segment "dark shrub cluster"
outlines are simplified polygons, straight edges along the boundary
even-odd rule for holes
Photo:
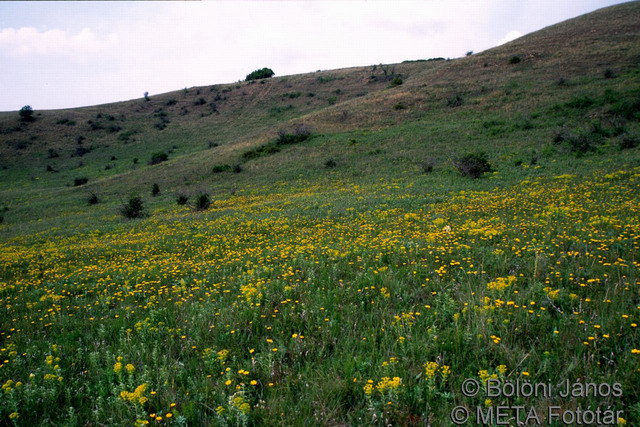
[[[292,92],[290,93],[286,93],[282,94],[282,97],[285,98],[294,99],[299,97],[303,94],[300,92]]]
[[[74,178],[74,182],[73,185],[75,186],[79,186],[84,185],[88,182],[88,178],[86,177],[76,177],[78,178]]]
[[[634,148],[640,145],[640,137],[636,135],[636,136],[627,135],[623,137],[622,137],[619,142],[619,147],[621,150]]]
[[[163,162],[168,160],[168,154],[165,152],[155,152],[157,153],[153,153],[151,159],[149,163],[151,165],[155,165]]]
[[[640,120],[640,93],[636,92],[635,97],[627,98],[615,101],[611,107],[610,112],[611,114],[616,115],[628,120]]]
[[[280,151],[280,148],[276,142],[273,141],[244,152],[242,156],[244,160],[250,160],[258,158],[264,156],[276,153]]]
[[[325,161],[324,166],[326,168],[334,168],[337,166],[337,162],[332,158],[330,158]]]
[[[93,193],[92,193],[88,196],[87,201],[88,205],[94,205],[99,203],[100,201],[100,200],[97,194]]]
[[[200,193],[196,198],[194,207],[195,209],[200,211],[207,210],[211,204],[211,200],[209,194],[207,193]]]
[[[399,86],[403,84],[403,79],[399,76],[395,76],[391,81],[389,85],[389,87],[394,87]]]
[[[20,121],[25,122],[30,122],[34,120],[34,112],[31,106],[27,105],[24,105],[19,111],[19,113]]]
[[[289,133],[283,130],[280,130],[277,137],[276,142],[279,145],[296,144],[304,141],[310,138],[312,134],[312,132],[309,126],[301,124],[294,128],[293,132]]]
[[[216,165],[212,168],[212,172],[215,173],[220,173],[224,172],[229,171],[231,170],[231,166],[228,164],[219,164],[221,165]]]
[[[320,76],[316,78],[316,80],[317,82],[322,84],[330,82],[338,79],[338,77],[332,76]]]
[[[275,116],[286,112],[295,109],[294,105],[288,104],[290,105],[283,106],[279,106],[273,107],[269,109],[269,114],[273,116]]]
[[[299,143],[309,139],[312,135],[312,132],[309,126],[302,124],[296,126],[292,132],[288,132],[284,130],[279,131],[278,136],[275,140],[252,149],[243,153],[243,159],[249,160],[276,153],[280,151],[282,145],[290,145]]]
[[[452,107],[458,107],[463,105],[464,103],[464,99],[461,94],[455,94],[451,95],[447,100],[447,106]]]
[[[454,165],[461,175],[475,179],[479,178],[486,173],[493,170],[488,160],[486,153],[482,152],[476,153],[469,153],[453,160]]]
[[[166,128],[168,123],[170,123],[167,113],[160,108],[160,109],[156,110],[154,114],[154,117],[158,118],[158,120],[154,125],[155,129],[162,130]]]
[[[105,128],[104,124],[98,121],[89,120],[86,122],[90,125],[90,129],[93,131],[101,130],[105,129]]]
[[[515,55],[511,57],[510,56],[509,63],[512,64],[517,64],[521,62],[521,57],[519,55]]]
[[[122,216],[129,219],[140,218],[146,216],[144,209],[144,204],[141,198],[137,196],[131,196],[127,202],[122,204],[119,210]]]
[[[571,152],[578,154],[583,154],[595,151],[601,141],[601,137],[597,134],[586,132],[572,133],[564,130],[557,133],[552,141],[557,145],[562,144],[566,145]]]
[[[132,137],[139,132],[136,130],[129,130],[124,132],[123,132],[118,135],[118,141],[122,142],[122,143],[126,144],[136,140]]]
[[[151,193],[154,198],[160,194],[160,189],[158,184],[156,183],[155,182],[152,186],[152,188]]]
[[[72,157],[82,157],[90,152],[91,152],[92,148],[88,147],[86,147],[83,145],[78,145],[74,150],[72,154]]]
[[[250,81],[259,79],[263,79],[272,77],[275,73],[269,68],[264,67],[266,68],[259,69],[252,72],[246,76],[246,81]]]
[[[56,124],[61,125],[73,126],[77,123],[76,122],[67,118],[63,118],[56,121]]]
[[[187,195],[183,194],[178,194],[176,197],[176,203],[179,205],[186,205],[189,199]]]
[[[432,158],[428,158],[423,161],[420,165],[423,173],[427,174],[432,172],[435,166],[436,161]]]

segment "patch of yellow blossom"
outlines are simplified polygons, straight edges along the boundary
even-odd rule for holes
[[[497,277],[494,281],[487,283],[486,287],[490,290],[502,290],[514,285],[516,281],[516,277],[512,275],[505,277]]]
[[[423,366],[425,370],[425,378],[428,380],[435,378],[439,373],[443,381],[447,379],[451,372],[450,365],[444,365],[437,363],[439,362],[432,361],[427,361]]]
[[[144,405],[149,399],[144,395],[148,387],[146,383],[137,386],[133,392],[125,391],[121,391],[120,396],[121,399],[134,403],[139,403],[137,404]]]

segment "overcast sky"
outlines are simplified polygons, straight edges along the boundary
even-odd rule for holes
[[[479,52],[554,23],[619,2],[615,0],[486,0],[482,1],[430,0],[418,1],[271,1],[255,2],[233,1],[187,2],[0,2],[0,111],[15,110],[28,103],[35,109],[66,108],[139,98],[146,91],[153,94],[194,86],[237,81],[253,70],[268,66],[279,76],[318,70],[435,57],[460,57],[470,50]]]

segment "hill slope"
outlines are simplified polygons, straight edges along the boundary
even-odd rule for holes
[[[558,24],[497,48],[466,58],[449,61],[430,61],[345,69],[224,85],[188,89],[143,99],[80,109],[37,112],[37,121],[21,125],[15,112],[0,114],[0,164],[2,176],[1,200],[18,210],[34,202],[46,207],[47,215],[59,215],[62,205],[48,201],[73,200],[90,192],[100,192],[111,197],[132,191],[143,192],[155,181],[170,192],[187,191],[195,187],[241,188],[259,179],[290,179],[319,166],[329,157],[341,157],[348,164],[347,175],[387,170],[391,176],[417,167],[414,160],[432,157],[441,163],[462,151],[492,143],[495,156],[508,147],[517,158],[522,150],[541,149],[558,127],[587,124],[585,118],[604,110],[593,105],[560,117],[549,109],[584,95],[597,97],[605,90],[613,91],[609,99],[637,101],[637,92],[633,91],[640,54],[638,35],[640,17],[637,3],[627,3]],[[295,123],[306,123],[317,133],[328,134],[311,145],[287,149],[270,159],[245,162],[241,154],[274,138],[280,129],[292,129]],[[359,129],[381,134],[363,149],[355,144],[347,148],[328,139],[356,140]],[[242,164],[246,172],[236,175],[210,173],[215,164]],[[155,151],[169,154],[169,162],[154,166],[147,165]],[[68,188],[78,176],[88,178],[88,185],[82,188]],[[446,107],[448,100],[458,97],[463,105],[455,108]],[[618,75],[617,79],[602,80],[607,69]],[[399,76],[403,84],[389,88],[394,77]],[[515,65],[509,62],[514,56],[521,61]],[[362,156],[378,149],[381,153]],[[488,127],[491,141],[485,141]],[[483,143],[466,145],[475,139]],[[9,223],[14,215],[4,215]]]
[[[37,112],[35,121],[21,124],[16,112],[0,113],[0,336],[0,423],[118,424],[153,422],[198,425],[294,425],[447,424],[453,408],[486,409],[513,401],[497,396],[465,397],[460,391],[465,378],[620,384],[622,395],[552,398],[537,396],[518,400],[548,421],[551,408],[614,408],[610,421],[640,423],[638,306],[640,206],[640,2],[605,9],[555,25],[493,49],[466,58],[359,67],[196,88],[126,102],[76,109]],[[461,173],[465,153],[484,151],[491,168],[476,180]],[[125,220],[118,209],[134,193],[140,194],[146,216]],[[198,209],[194,199],[202,193],[212,197],[208,209]],[[176,204],[177,194],[189,197],[187,204]],[[87,203],[93,193],[99,202]]]
[[[638,96],[632,89],[637,80],[639,9],[636,3],[628,3],[565,22],[471,57],[449,61],[412,62],[386,66],[362,67],[275,78],[256,82],[201,87],[155,96],[150,101],[138,100],[74,110],[40,111],[35,122],[21,125],[16,113],[0,113],[0,164],[2,176],[1,200],[16,210],[16,216],[24,219],[22,208],[36,202],[47,216],[58,216],[65,208],[50,200],[72,202],[92,191],[104,193],[109,199],[132,191],[143,192],[155,181],[170,192],[187,191],[198,186],[239,189],[259,179],[289,179],[317,168],[329,157],[340,157],[348,164],[347,175],[386,170],[392,175],[416,168],[415,160],[433,156],[440,164],[458,152],[489,143],[494,155],[507,153],[505,143],[517,158],[522,150],[540,150],[559,126],[585,124],[585,117],[604,110],[593,105],[560,117],[548,109],[583,95],[598,96],[607,89],[632,103]],[[274,138],[280,129],[292,129],[295,123],[304,123],[326,136],[309,145],[287,149],[270,159],[243,162],[243,152]],[[244,174],[211,174],[214,165],[243,163]],[[149,167],[151,154],[162,151],[170,154],[168,163]],[[67,188],[79,177],[88,177],[88,185],[82,188]],[[457,96],[463,101],[461,107],[447,108],[447,100]],[[339,141],[360,139],[372,142],[344,147]],[[377,138],[353,138],[361,130],[381,135]],[[619,78],[603,81],[603,73],[610,68]],[[404,83],[390,89],[389,84],[398,74]],[[512,56],[521,59],[518,64],[510,64]],[[4,215],[9,223],[14,215]],[[483,142],[466,144],[475,139]],[[362,155],[379,150],[378,154]]]

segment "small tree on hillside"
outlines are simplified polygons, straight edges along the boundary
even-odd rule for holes
[[[28,105],[22,107],[19,111],[20,120],[23,122],[29,122],[34,120],[33,114],[34,114],[32,107]]]
[[[246,81],[248,81],[267,78],[271,78],[275,73],[269,68],[264,67],[266,68],[259,69],[252,72],[246,76]]]
[[[477,153],[469,153],[453,160],[453,163],[461,175],[475,179],[480,178],[485,173],[494,171],[488,160],[486,153],[482,152]]]
[[[146,216],[144,209],[144,204],[141,198],[137,196],[131,196],[127,202],[122,204],[119,209],[122,216],[129,219],[140,218]]]

